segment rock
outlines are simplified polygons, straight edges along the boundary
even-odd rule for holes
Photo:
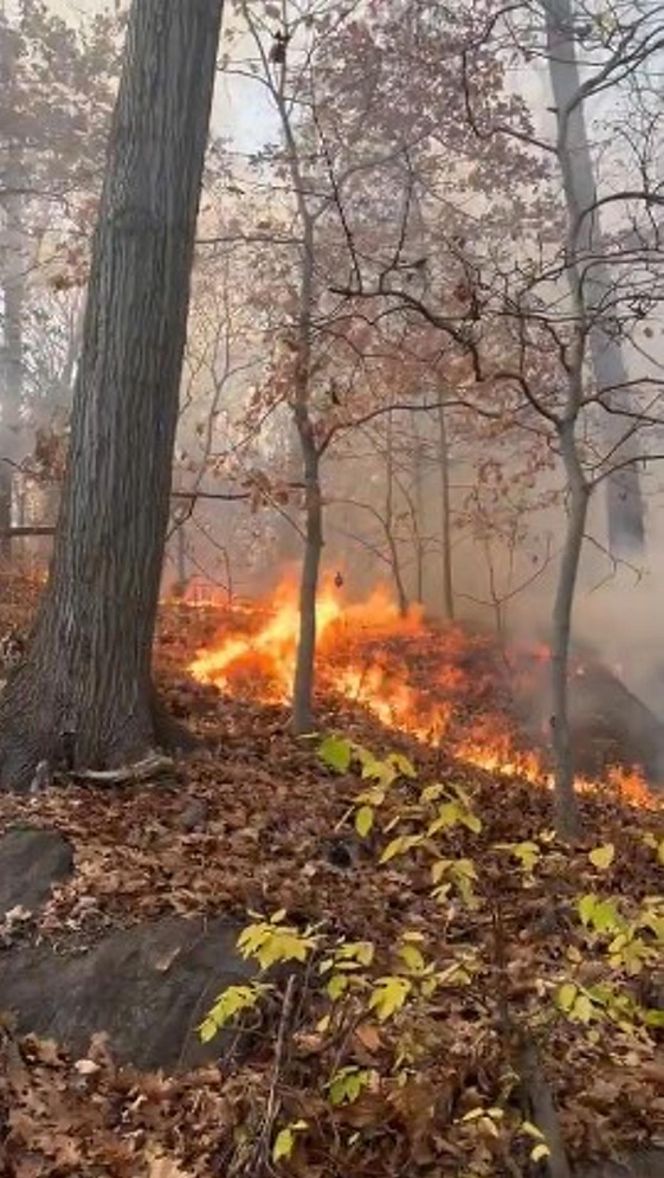
[[[194,798],[189,804],[179,818],[179,826],[186,833],[191,833],[204,830],[207,822],[208,812],[208,808],[206,802],[200,799]]]
[[[4,918],[7,912],[18,906],[31,911],[38,909],[47,899],[54,884],[66,878],[73,871],[73,853],[70,844],[58,832],[36,829],[16,829],[10,831],[0,839],[0,919]]]
[[[249,980],[255,968],[238,956],[234,947],[239,928],[223,919],[193,920],[174,916],[113,932],[90,950],[77,956],[64,956],[45,946],[15,947],[0,954],[0,1010],[14,1014],[18,1033],[54,1039],[76,1055],[84,1055],[94,1032],[107,1031],[111,1052],[120,1063],[130,1063],[141,1069],[174,1071],[191,1067],[217,1057],[225,1044],[223,1031],[210,1045],[201,1045],[195,1030],[222,989]]]
[[[664,1148],[651,1148],[636,1152],[621,1160],[613,1160],[597,1163],[588,1168],[578,1172],[578,1178],[661,1178],[664,1173]]]

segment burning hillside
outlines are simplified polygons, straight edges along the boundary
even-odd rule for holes
[[[427,622],[418,606],[401,616],[388,590],[378,586],[363,602],[348,602],[344,589],[328,578],[322,586],[317,605],[318,693],[364,709],[384,724],[434,745],[442,745],[460,759],[500,775],[521,777],[544,785],[551,775],[548,760],[548,650],[542,646],[502,646],[494,636],[456,624],[442,628]],[[647,789],[639,765],[643,765],[650,780],[657,780],[664,739],[664,729],[607,669],[592,660],[574,663],[571,690],[577,762],[584,777],[604,776],[634,801],[647,801]],[[189,669],[195,679],[236,697],[275,703],[287,703],[292,689],[299,619],[295,584],[285,580],[270,601],[229,613],[217,636],[196,656]]]

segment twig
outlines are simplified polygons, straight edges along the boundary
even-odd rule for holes
[[[274,1123],[278,1110],[278,1100],[277,1091],[285,1052],[286,1038],[290,1020],[295,984],[295,974],[290,974],[287,983],[280,1018],[275,1050],[274,1065],[266,1107],[260,1132],[254,1149],[244,1168],[251,1178],[257,1178],[269,1158],[269,1151]]]

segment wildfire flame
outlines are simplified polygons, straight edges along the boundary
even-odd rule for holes
[[[384,724],[436,745],[442,742],[460,759],[497,775],[517,777],[539,785],[552,785],[542,752],[526,745],[509,708],[496,703],[495,643],[485,637],[470,635],[462,626],[451,626],[443,630],[426,625],[421,607],[412,607],[405,616],[400,614],[388,589],[378,585],[363,602],[348,602],[345,589],[326,577],[316,600],[318,688],[359,704]],[[299,610],[296,582],[286,578],[269,600],[234,614],[234,627],[227,627],[211,648],[201,651],[188,668],[196,680],[232,694],[271,703],[287,703],[291,697],[299,632]],[[611,769],[609,783],[630,801],[647,806],[653,799],[640,771]],[[541,670],[550,657],[546,646],[531,646],[522,665],[511,668],[511,681],[518,672],[525,676],[524,665]],[[589,782],[579,779],[579,788],[590,789]]]

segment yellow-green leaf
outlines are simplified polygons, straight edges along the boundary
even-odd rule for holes
[[[540,1129],[532,1121],[524,1120],[521,1124],[520,1129],[522,1133],[533,1138],[538,1141],[544,1141],[544,1136]]]
[[[414,944],[406,943],[401,945],[399,951],[399,955],[408,970],[413,973],[420,973],[424,970],[426,965],[425,960],[420,950]]]
[[[295,1141],[294,1133],[290,1127],[286,1127],[278,1133],[274,1143],[272,1154],[272,1159],[275,1163],[284,1158],[290,1158]]]
[[[597,903],[597,896],[593,893],[582,896],[578,903],[578,908],[579,916],[585,928],[590,922]]]
[[[432,884],[437,885],[449,871],[452,861],[447,859],[443,859],[433,862],[431,869]]]
[[[372,942],[366,941],[360,942],[349,942],[340,946],[336,951],[336,958],[337,962],[354,961],[366,967],[372,964],[375,950]]]
[[[592,865],[600,870],[604,870],[608,869],[613,861],[615,854],[615,847],[611,842],[597,847],[590,851],[588,857]]]
[[[568,1013],[571,1009],[576,999],[578,992],[577,987],[572,983],[567,982],[561,985],[557,993],[556,998],[557,1005],[563,1012]]]
[[[482,829],[482,822],[480,818],[470,810],[461,813],[461,821],[472,833],[479,834]]]
[[[348,771],[352,757],[352,743],[346,739],[328,735],[322,742],[318,750],[319,757],[327,767],[339,773],[344,773]]]
[[[401,776],[411,779],[415,779],[417,775],[414,767],[409,759],[404,755],[400,753],[391,753],[387,759],[398,771]]]
[[[355,828],[360,837],[365,838],[372,828],[374,821],[374,811],[372,807],[368,805],[363,805],[357,811],[355,815]]]
[[[331,977],[327,983],[326,988],[327,993],[332,1002],[337,1001],[343,995],[350,985],[350,979],[346,974],[340,973],[336,973]]]
[[[406,853],[414,847],[419,845],[422,841],[422,836],[414,836],[402,835],[390,841],[383,851],[379,861],[380,864],[385,864],[395,857]]]
[[[412,988],[412,984],[408,978],[393,975],[378,978],[375,984],[369,1002],[369,1008],[376,1012],[379,1021],[384,1022],[403,1006]]]
[[[570,1012],[571,1017],[583,1023],[588,1023],[592,1017],[593,1011],[593,1005],[589,998],[584,994],[579,994],[576,999]]]
[[[530,1157],[533,1162],[538,1162],[547,1158],[550,1156],[550,1150],[545,1142],[540,1142],[534,1146],[530,1153]]]
[[[445,793],[445,787],[439,783],[426,786],[422,791],[419,800],[422,805],[426,805],[438,800]]]
[[[485,1110],[480,1106],[476,1106],[465,1114],[461,1119],[463,1124],[464,1123],[472,1122],[478,1120],[485,1115]]]

